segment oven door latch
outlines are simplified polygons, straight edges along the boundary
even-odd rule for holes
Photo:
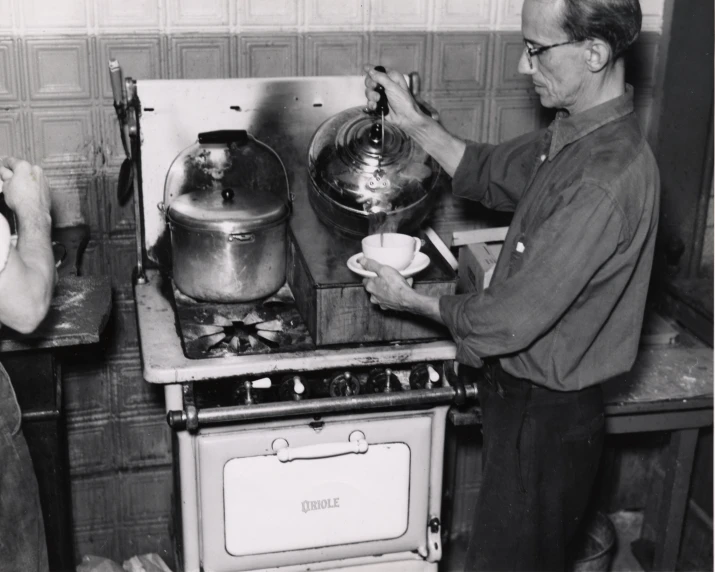
[[[441,528],[441,523],[439,517],[433,516],[429,521],[427,525],[427,540],[426,547],[423,546],[418,549],[419,554],[428,562],[432,563],[440,561],[442,557]]]

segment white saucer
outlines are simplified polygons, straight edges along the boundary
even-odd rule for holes
[[[410,277],[422,271],[430,264],[430,260],[428,256],[422,252],[418,251],[409,266],[398,272],[405,278]],[[377,273],[366,270],[357,262],[363,257],[363,253],[359,252],[348,259],[347,264],[348,268],[353,272],[364,277],[375,277]]]

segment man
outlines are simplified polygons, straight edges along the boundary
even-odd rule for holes
[[[455,339],[459,364],[484,368],[477,382],[483,414],[484,469],[467,556],[467,570],[564,570],[567,546],[585,510],[602,450],[604,419],[600,382],[629,370],[636,357],[652,261],[658,215],[659,178],[655,161],[633,111],[633,89],[625,83],[623,53],[639,35],[641,14],[638,0],[525,0],[521,16],[525,48],[519,63],[519,72],[530,76],[543,106],[560,110],[550,127],[496,146],[460,141],[418,110],[400,73],[368,71],[366,94],[372,108],[379,97],[374,88],[383,84],[391,107],[387,118],[404,129],[451,174],[454,195],[476,200],[493,209],[515,211],[490,287],[482,293],[433,298],[415,293],[395,270],[365,259],[362,266],[378,275],[363,282],[372,302],[381,307],[424,315],[446,325]]]
[[[56,275],[51,243],[50,193],[47,183],[40,168],[17,158],[0,158],[0,178],[3,182],[2,191],[7,205],[14,213],[17,223],[17,245],[12,244],[8,221],[0,214],[0,323],[23,333],[32,332],[43,319],[49,308]],[[0,364],[0,567],[6,572],[44,572],[48,570],[47,551],[36,480],[28,449],[21,431],[21,413],[6,371]]]

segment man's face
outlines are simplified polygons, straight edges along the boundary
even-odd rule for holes
[[[570,110],[577,109],[586,73],[584,43],[577,43],[555,47],[531,58],[531,67],[525,49],[519,62],[518,71],[523,74],[530,75],[542,105],[548,108],[564,108]],[[522,33],[525,40],[534,48],[570,41],[567,35],[561,28],[561,20],[562,0],[524,0],[522,12]]]

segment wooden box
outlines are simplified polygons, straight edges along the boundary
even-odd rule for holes
[[[305,247],[300,246],[293,233],[290,232],[287,280],[296,299],[296,305],[317,346],[364,343],[428,340],[449,338],[448,330],[434,321],[405,313],[384,311],[371,303],[362,283],[363,278],[348,269],[346,263],[348,258],[360,250],[360,242],[339,238],[329,241],[312,241]],[[429,241],[425,240],[425,246],[421,249],[431,258],[430,266],[414,277],[414,289],[422,294],[434,296],[454,294],[456,290],[456,274]]]

